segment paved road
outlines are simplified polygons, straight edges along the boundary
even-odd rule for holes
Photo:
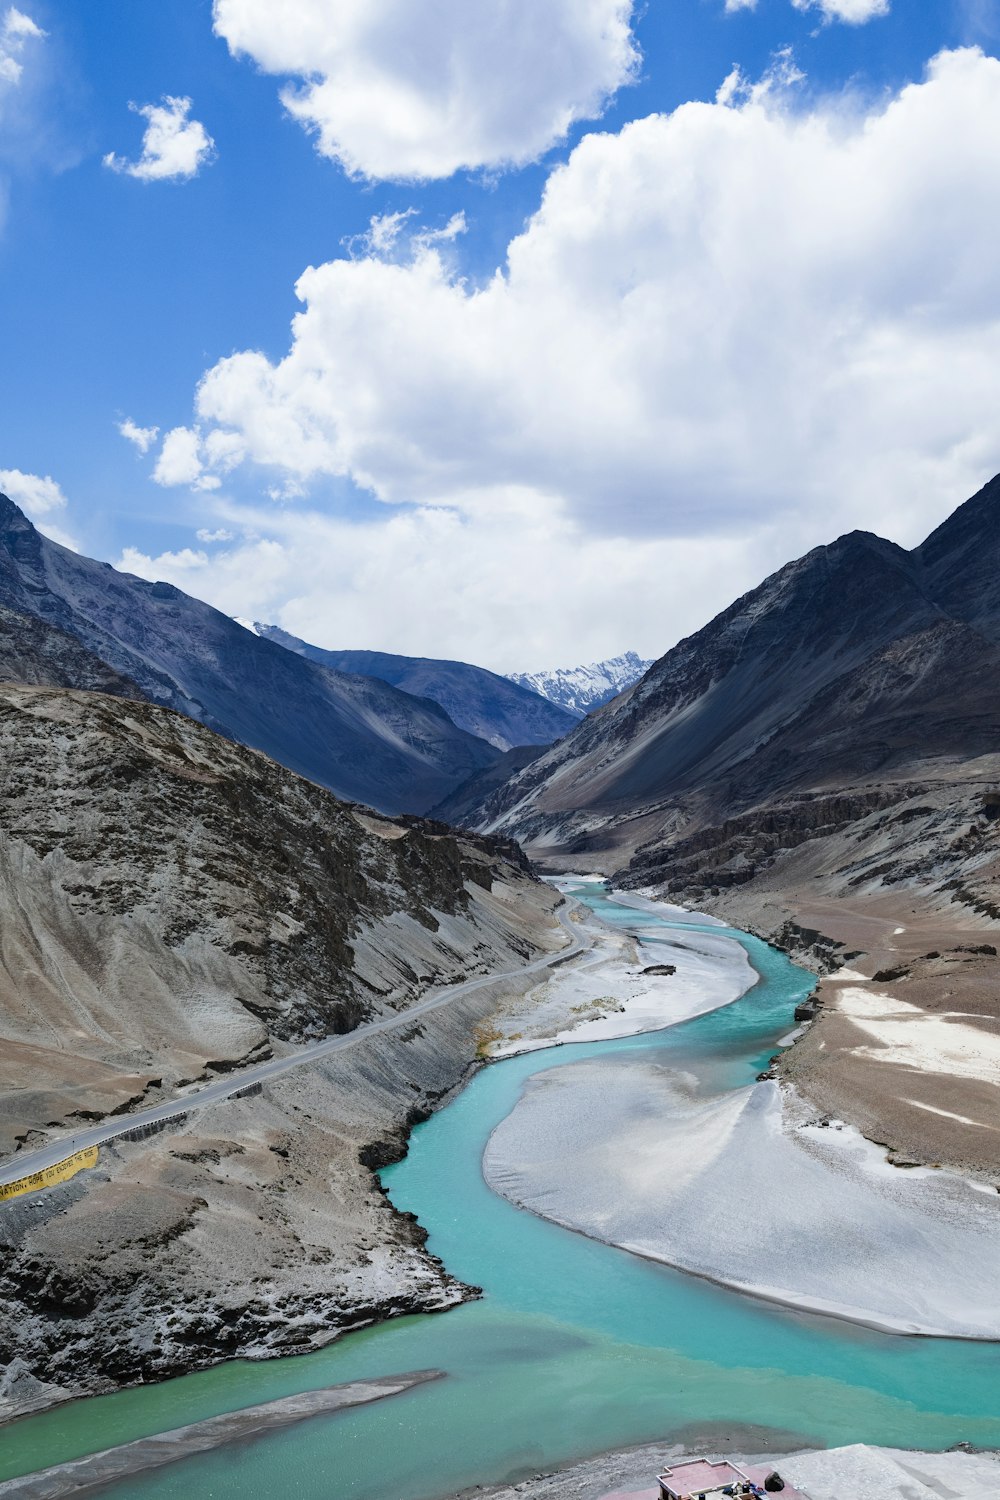
[[[0,1163],[0,1184],[11,1182],[59,1162],[73,1152],[104,1143],[134,1127],[171,1118],[228,1097],[250,1085],[263,1082],[322,1057],[351,1048],[375,1034],[391,1030],[498,981],[535,972],[570,959],[592,945],[592,941],[574,924],[564,909],[557,913],[559,922],[570,937],[570,945],[554,954],[548,954],[510,971],[485,975],[437,990],[405,1010],[362,1025],[351,1031],[299,1049],[293,1054],[228,1074],[224,1080],[179,1093],[172,1099],[132,1114],[117,1116],[98,1125],[58,1139],[39,1149],[23,1152]]]

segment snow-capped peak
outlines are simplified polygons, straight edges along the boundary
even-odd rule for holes
[[[509,679],[537,693],[582,718],[591,711],[630,686],[642,676],[653,663],[640,657],[632,650],[600,662],[567,669],[560,668],[529,673],[508,673]]]

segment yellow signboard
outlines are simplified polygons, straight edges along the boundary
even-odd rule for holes
[[[97,1165],[99,1148],[94,1146],[77,1152],[61,1161],[39,1171],[6,1184],[0,1184],[0,1202],[9,1199],[68,1181],[79,1171]]]

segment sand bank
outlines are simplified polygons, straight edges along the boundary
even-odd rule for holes
[[[648,938],[606,927],[591,916],[581,923],[594,935],[595,947],[587,956],[556,970],[512,1009],[493,1020],[483,1051],[493,1058],[575,1042],[607,1040],[670,1027],[734,1002],[752,987],[757,977],[741,944],[712,930],[717,924],[686,928],[665,939],[663,929]],[[631,896],[624,904],[653,911],[666,919],[691,921],[692,913]],[[644,973],[649,969],[672,967],[674,973]]]
[[[695,1078],[640,1058],[604,1057],[535,1075],[517,1107],[492,1135],[484,1156],[484,1174],[492,1187],[515,1203],[581,1232],[762,1298],[900,1333],[1000,1340],[1000,1292],[996,1279],[1000,1197],[956,1175],[930,1169],[903,1171],[886,1164],[884,1152],[847,1126],[823,1128],[796,1094],[769,1081],[721,1094],[704,1094]]]
[[[106,1487],[126,1478],[229,1443],[248,1439],[314,1416],[380,1400],[442,1376],[442,1371],[427,1370],[351,1383],[302,1393],[252,1406],[120,1446],[0,1484],[0,1496],[5,1500],[55,1500],[68,1496],[97,1495]]]

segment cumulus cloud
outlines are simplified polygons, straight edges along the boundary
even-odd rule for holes
[[[214,142],[202,123],[189,117],[193,102],[190,98],[165,95],[160,104],[137,105],[131,102],[129,108],[147,120],[140,157],[133,162],[110,151],[103,158],[105,167],[146,182],[171,180],[178,181],[192,178],[214,156]]]
[[[203,569],[208,562],[208,554],[188,548],[164,552],[154,561],[135,547],[125,547],[116,566],[122,571],[148,578],[152,581],[162,580],[183,579],[193,571]]]
[[[170,430],[165,436],[153,472],[154,481],[163,486],[194,485],[202,476],[199,435],[194,429],[182,426]]]
[[[130,417],[116,424],[120,434],[131,443],[143,454],[147,453],[159,435],[159,427],[155,426],[147,427],[138,426]]]
[[[1000,235],[1000,61],[965,48],[938,55],[924,80],[869,108],[839,99],[804,104],[788,87],[733,87],[727,102],[693,103],[584,140],[548,180],[540,209],[509,248],[507,264],[483,285],[470,284],[432,244],[402,261],[368,255],[308,268],[296,286],[302,303],[287,356],[274,362],[258,351],[237,352],[207,371],[196,394],[201,466],[212,474],[211,444],[230,466],[242,454],[293,488],[326,476],[348,476],[383,502],[449,505],[469,515],[489,511],[501,489],[530,494],[539,512],[562,506],[585,529],[620,535],[677,535],[809,515],[817,541],[837,527],[876,522],[905,541],[1000,467],[1000,260],[994,248]]]
[[[152,477],[156,483],[168,487],[185,485],[198,490],[218,489],[221,483],[219,473],[228,473],[244,458],[244,441],[237,433],[216,428],[203,435],[200,428],[181,426],[172,429],[165,435]]]
[[[424,179],[447,177],[460,168],[501,167],[534,161],[578,120],[598,116],[611,95],[634,76],[639,58],[630,28],[633,0],[506,0],[438,0],[429,7],[409,0],[296,0],[279,7],[270,0],[214,0],[214,27],[235,55],[249,56],[266,72],[302,80],[281,90],[285,109],[314,134],[321,153],[341,163],[349,173],[375,178]]]
[[[59,484],[50,476],[41,476],[23,472],[18,469],[2,469],[0,473],[0,490],[32,517],[42,516],[66,507],[67,502]]]
[[[888,14],[890,9],[890,0],[792,0],[793,7],[801,11],[819,10],[825,21],[838,20],[847,24],[858,25]]]

